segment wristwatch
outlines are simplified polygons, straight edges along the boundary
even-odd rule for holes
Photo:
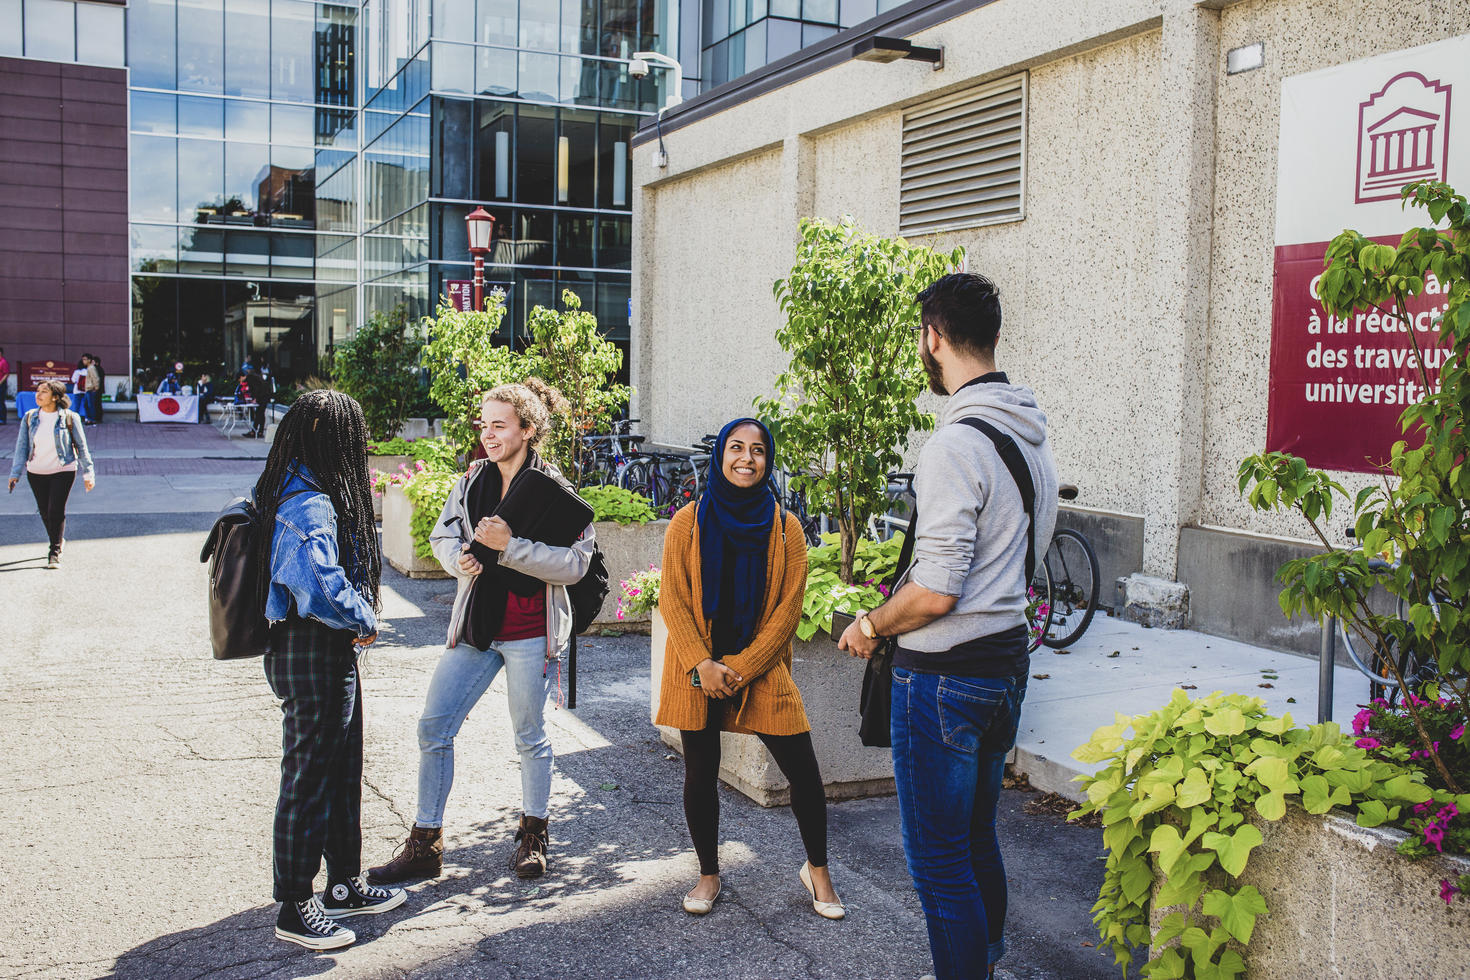
[[[870,639],[878,639],[879,635],[871,622],[867,611],[860,611],[856,620],[863,635]]]

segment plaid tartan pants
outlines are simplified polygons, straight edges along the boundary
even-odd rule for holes
[[[274,899],[283,902],[304,901],[314,893],[313,882],[324,857],[331,882],[360,874],[361,846],[360,804],[363,763],[363,720],[356,659],[351,633],[331,629],[316,621],[298,617],[294,611],[271,631],[271,651],[264,656],[264,669],[271,689],[283,702],[283,751],[280,788],[274,821]]]

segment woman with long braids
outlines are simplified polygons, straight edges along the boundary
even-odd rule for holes
[[[792,640],[801,616],[807,571],[806,541],[798,518],[780,507],[770,477],[775,452],[771,432],[757,419],[741,418],[726,424],[717,437],[708,483],[696,506],[682,508],[671,521],[665,537],[659,607],[668,630],[657,723],[680,728],[685,762],[684,813],[700,866],[700,880],[681,902],[686,913],[703,916],[712,910],[721,888],[718,858],[718,786],[722,732],[754,734],[763,742],[790,783],[791,803],[807,858],[798,874],[816,913],[827,919],[842,919],[846,911],[832,886],[827,859],[826,798],[803,704],[791,672]]]
[[[494,512],[522,471],[537,469],[570,490],[567,480],[535,451],[557,416],[566,412],[566,402],[556,390],[535,377],[524,383],[499,386],[484,394],[478,426],[486,458],[472,463],[467,473],[455,483],[431,535],[431,547],[442,566],[457,579],[457,592],[448,630],[447,645],[430,683],[418,729],[420,753],[417,815],[409,836],[389,863],[369,869],[368,880],[376,885],[436,876],[442,872],[443,820],[454,771],[454,741],[467,715],[503,668],[507,678],[507,699],[520,765],[522,814],[511,866],[520,878],[537,878],[547,870],[549,803],[554,752],[544,726],[544,707],[559,676],[561,656],[572,636],[572,605],[566,588],[586,575],[596,543],[590,523],[571,547],[557,547],[515,536],[515,530]]]
[[[284,711],[282,776],[274,824],[274,898],[281,902],[275,936],[314,950],[337,949],[354,943],[356,935],[335,920],[386,911],[404,903],[404,891],[372,887],[360,876],[360,805],[363,756],[363,715],[356,655],[376,639],[381,567],[366,465],[368,433],[360,404],[340,391],[314,390],[300,395],[282,421],[254,493],[262,527],[273,528],[270,549],[260,549],[255,570],[257,589],[270,627],[270,650],[263,659],[267,678]],[[313,881],[325,857],[328,884],[321,899],[314,894]]]

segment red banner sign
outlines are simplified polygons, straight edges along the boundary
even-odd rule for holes
[[[22,381],[20,390],[32,390],[43,381],[58,381],[69,384],[75,366],[73,362],[61,360],[31,360],[25,362],[20,373]]]
[[[1440,367],[1447,354],[1434,321],[1447,302],[1432,276],[1425,293],[1410,303],[1412,327],[1389,314],[1371,310],[1342,320],[1325,312],[1315,292],[1328,242],[1276,247],[1267,449],[1298,454],[1314,467],[1357,472],[1371,472],[1388,459],[1393,442],[1405,438],[1398,419],[1405,408],[1425,395],[1425,383],[1437,388]],[[1378,243],[1397,245],[1401,236],[1376,237]]]
[[[473,280],[445,280],[444,285],[444,290],[450,301],[452,307],[459,312],[471,311],[473,307]]]

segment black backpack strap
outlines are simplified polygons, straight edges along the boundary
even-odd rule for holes
[[[968,417],[957,420],[959,424],[967,425],[983,433],[992,441],[1000,458],[1010,473],[1019,491],[1029,524],[1025,565],[1026,585],[1030,585],[1036,566],[1035,531],[1035,487],[1029,467],[1019,447],[1011,436],[1001,431],[993,425],[979,418]]]

